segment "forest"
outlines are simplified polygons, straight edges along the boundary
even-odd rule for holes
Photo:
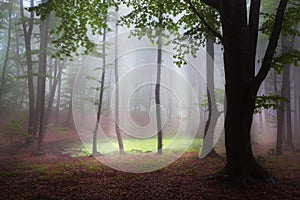
[[[84,0],[0,0],[0,199],[192,199],[300,199],[300,0]]]

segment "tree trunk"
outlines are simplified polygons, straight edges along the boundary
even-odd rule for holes
[[[37,104],[36,109],[39,109],[39,123],[38,141],[37,148],[37,154],[43,154],[41,150],[45,132],[45,94],[46,86],[47,64],[47,59],[48,37],[50,16],[46,16],[48,17],[44,20],[41,19],[40,26],[40,48],[39,69],[38,83],[37,92]]]
[[[55,97],[56,90],[58,83],[61,79],[62,74],[63,70],[64,67],[67,60],[66,57],[63,62],[59,64],[59,67],[58,72],[56,77],[54,77],[54,82],[53,80],[52,86],[50,92],[49,100],[48,105],[46,110],[45,119],[45,126],[47,126],[49,119],[49,117],[51,113],[54,100],[54,95]],[[55,72],[54,74],[56,74]]]
[[[221,1],[220,9],[223,37],[221,38],[224,46],[224,64],[226,85],[225,86],[226,97],[227,103],[225,121],[225,142],[227,159],[227,163],[224,170],[232,181],[239,184],[245,184],[255,178],[260,178],[267,182],[274,182],[274,178],[256,162],[253,156],[251,144],[250,133],[255,105],[255,98],[259,88],[269,71],[271,62],[277,43],[282,25],[283,15],[288,0],[281,0],[279,7],[276,14],[274,26],[262,65],[256,76],[255,73],[256,53],[258,33],[259,15],[260,1],[251,1],[249,20],[249,24],[247,18],[247,8],[246,1],[234,0]]]
[[[56,104],[56,108],[55,121],[57,125],[59,121],[60,102],[61,94],[61,90],[62,82],[61,77],[58,81],[58,86],[57,97]]]
[[[283,153],[282,147],[283,139],[283,120],[284,112],[283,114],[284,106],[284,102],[281,100],[279,103],[279,109],[277,109],[277,134],[276,151],[276,155],[282,155]],[[275,92],[276,94],[278,90],[277,87],[277,75],[275,71]],[[284,89],[283,86],[285,85],[282,85],[281,92],[281,96],[285,95],[283,93]],[[285,74],[287,72],[285,71],[282,73]],[[283,75],[283,76],[284,77],[286,75]]]
[[[124,147],[122,137],[119,126],[119,75],[118,50],[118,26],[116,23],[115,30],[115,64],[114,68],[115,76],[115,94],[116,92],[115,101],[115,128],[119,146],[119,150],[120,154],[124,153]]]
[[[208,118],[206,124],[205,123],[204,138],[203,145],[200,157],[202,158],[207,156],[210,157],[220,157],[222,156],[218,155],[213,146],[214,144],[214,132],[218,119],[220,113],[219,112],[217,108],[216,100],[215,96],[214,75],[214,43],[212,39],[207,39],[206,42],[206,49],[207,53],[206,64],[207,87],[208,109]]]
[[[6,77],[6,71],[8,64],[9,55],[11,43],[11,36],[12,18],[12,3],[13,2],[9,1],[9,12],[8,29],[8,33],[7,35],[8,39],[6,48],[5,59],[4,57],[4,62],[2,70],[2,74],[0,88],[0,106],[1,108],[2,98],[2,97],[5,85]]]
[[[291,102],[284,102],[284,109],[285,114],[286,136],[286,143],[288,148],[290,149],[294,149],[293,145],[292,134],[291,114]],[[282,87],[282,94],[286,99],[290,99],[291,97],[290,90],[291,92],[290,85],[290,65],[285,65],[284,68]],[[287,49],[288,50],[292,48],[293,48],[295,39],[295,37],[292,37],[290,42],[288,42],[286,37],[282,35],[281,39],[282,47]]]
[[[159,33],[158,38],[157,60],[157,77],[155,89],[155,94],[156,110],[157,128],[157,152],[158,154],[162,154],[163,143],[162,142],[162,128],[161,119],[160,100],[160,91],[161,73],[162,54],[162,37],[161,33]]]
[[[104,91],[105,74],[106,70],[106,33],[107,31],[105,27],[103,33],[102,46],[102,69],[101,82],[101,86],[100,90],[98,106],[97,113],[97,119],[95,125],[95,127],[93,133],[93,137],[92,154],[95,156],[102,154],[97,150],[97,137],[99,126],[101,114],[102,108],[102,103]],[[108,21],[105,21],[105,25],[107,22]]]
[[[23,0],[20,0],[20,10],[22,27],[24,36],[25,44],[25,50],[27,70],[27,80],[29,97],[29,110],[28,129],[27,133],[33,137],[31,137],[26,139],[24,146],[27,147],[33,144],[33,141],[35,136],[34,132],[35,116],[35,94],[34,90],[33,71],[33,67],[31,49],[31,40],[33,28],[34,13],[32,12],[30,13],[30,17],[29,21],[28,30],[27,31],[26,24],[26,19],[24,15],[24,11]],[[34,1],[32,0],[30,2],[30,6],[33,7],[34,5]]]

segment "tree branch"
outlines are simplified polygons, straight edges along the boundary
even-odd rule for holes
[[[201,14],[194,5],[191,1],[192,0],[185,0],[189,5],[191,10],[195,13],[200,20],[208,29],[213,35],[219,39],[220,39],[221,43],[223,43],[224,44],[222,35],[216,31],[212,28]],[[219,1],[209,0],[202,0],[204,1],[200,0],[205,3],[206,2],[210,2],[210,3],[214,2],[218,2]],[[210,6],[212,5],[208,4],[206,4]]]
[[[250,9],[249,24],[249,45],[252,59],[250,62],[251,66],[255,65],[255,57],[257,49],[258,32],[259,24],[259,15],[261,0],[252,0],[251,3]]]
[[[278,41],[282,27],[284,15],[287,6],[288,0],[281,0],[278,7],[272,32],[269,42],[263,61],[262,65],[259,71],[254,80],[254,85],[256,90],[258,90],[261,84],[264,80],[269,72],[272,61]]]

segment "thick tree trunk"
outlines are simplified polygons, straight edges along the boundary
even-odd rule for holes
[[[255,77],[256,50],[258,29],[260,1],[251,1],[251,5],[248,25],[247,14],[246,1],[233,0],[222,1],[220,9],[223,35],[222,40],[224,47],[224,58],[225,78],[226,82],[225,89],[227,103],[225,121],[225,142],[227,159],[227,163],[224,170],[232,181],[243,185],[254,178],[260,178],[267,182],[274,182],[274,178],[256,162],[253,156],[251,144],[250,133],[255,105],[255,100],[259,87],[266,76],[270,68],[270,62],[277,44],[281,28],[281,23],[284,11],[287,1],[283,0],[280,3],[280,7],[276,15],[276,21],[263,63],[257,75]]]

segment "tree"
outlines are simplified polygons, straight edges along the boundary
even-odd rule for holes
[[[43,154],[41,151],[42,143],[44,138],[45,126],[45,98],[46,86],[47,64],[47,54],[48,42],[49,26],[50,16],[47,16],[41,15],[40,28],[40,44],[39,63],[38,72],[37,89],[36,112],[35,118],[36,116],[35,128],[34,132],[38,132],[37,154],[39,155]]]
[[[206,71],[207,81],[207,89],[208,111],[208,117],[207,121],[205,125],[204,136],[205,139],[203,145],[201,155],[201,157],[207,156],[220,158],[221,156],[216,152],[214,148],[210,148],[213,147],[214,139],[214,132],[217,122],[219,116],[220,116],[221,112],[218,111],[216,99],[215,95],[214,72],[214,43],[212,39],[207,39],[206,42],[206,48],[207,54],[206,63],[206,67],[207,73]],[[206,151],[209,150],[209,152]]]
[[[27,79],[29,98],[29,111],[28,130],[28,134],[32,135],[32,137],[27,139],[25,143],[25,146],[29,146],[33,143],[35,114],[35,94],[34,90],[33,69],[33,65],[32,54],[31,49],[32,51],[31,45],[31,41],[33,29],[34,13],[32,12],[31,11],[30,16],[28,22],[28,27],[27,27],[25,14],[24,13],[24,9],[23,0],[20,0],[20,5],[21,21],[24,37],[25,45],[26,53],[25,51],[26,56],[27,74]],[[35,1],[31,0],[30,2],[30,6],[33,7]]]
[[[256,51],[259,27],[259,22],[260,0],[252,0],[250,5],[249,20],[247,20],[248,16],[246,5],[246,1],[230,0],[225,2],[221,2],[216,0],[203,0],[203,2],[219,11],[222,24],[222,35],[213,30],[211,30],[222,43],[224,47],[224,59],[225,79],[226,83],[225,87],[227,103],[225,122],[225,141],[227,160],[224,170],[231,180],[235,182],[244,184],[254,178],[260,178],[268,182],[274,182],[274,178],[256,162],[253,156],[250,139],[250,132],[255,106],[255,98],[261,84],[268,74],[280,34],[284,15],[288,0],[281,0],[278,6],[272,31],[262,64],[257,74],[255,74]],[[187,0],[190,7],[200,20],[204,21],[202,14],[196,9],[192,1]]]
[[[104,89],[105,80],[106,66],[106,38],[107,30],[105,27],[103,31],[102,48],[102,53],[101,51],[102,57],[102,70],[100,82],[101,86],[100,89],[98,105],[97,113],[97,117],[94,130],[93,131],[93,137],[92,154],[95,155],[99,155],[99,153],[97,149],[97,137],[99,126],[102,108],[103,99]],[[105,19],[105,24],[107,23],[107,19]]]
[[[8,65],[9,55],[11,43],[11,38],[12,20],[12,2],[10,1],[8,2],[7,3],[9,8],[8,9],[8,33],[7,35],[8,39],[6,47],[6,50],[4,62],[2,70],[2,74],[0,88],[0,105],[1,107],[1,103],[4,87],[5,87],[6,75],[6,70]]]
[[[119,124],[119,85],[119,71],[118,52],[118,25],[116,22],[115,31],[115,59],[114,66],[115,84],[115,96],[115,111],[114,109],[115,115],[115,128],[119,146],[119,150],[120,154],[124,153],[124,146],[120,129]]]

